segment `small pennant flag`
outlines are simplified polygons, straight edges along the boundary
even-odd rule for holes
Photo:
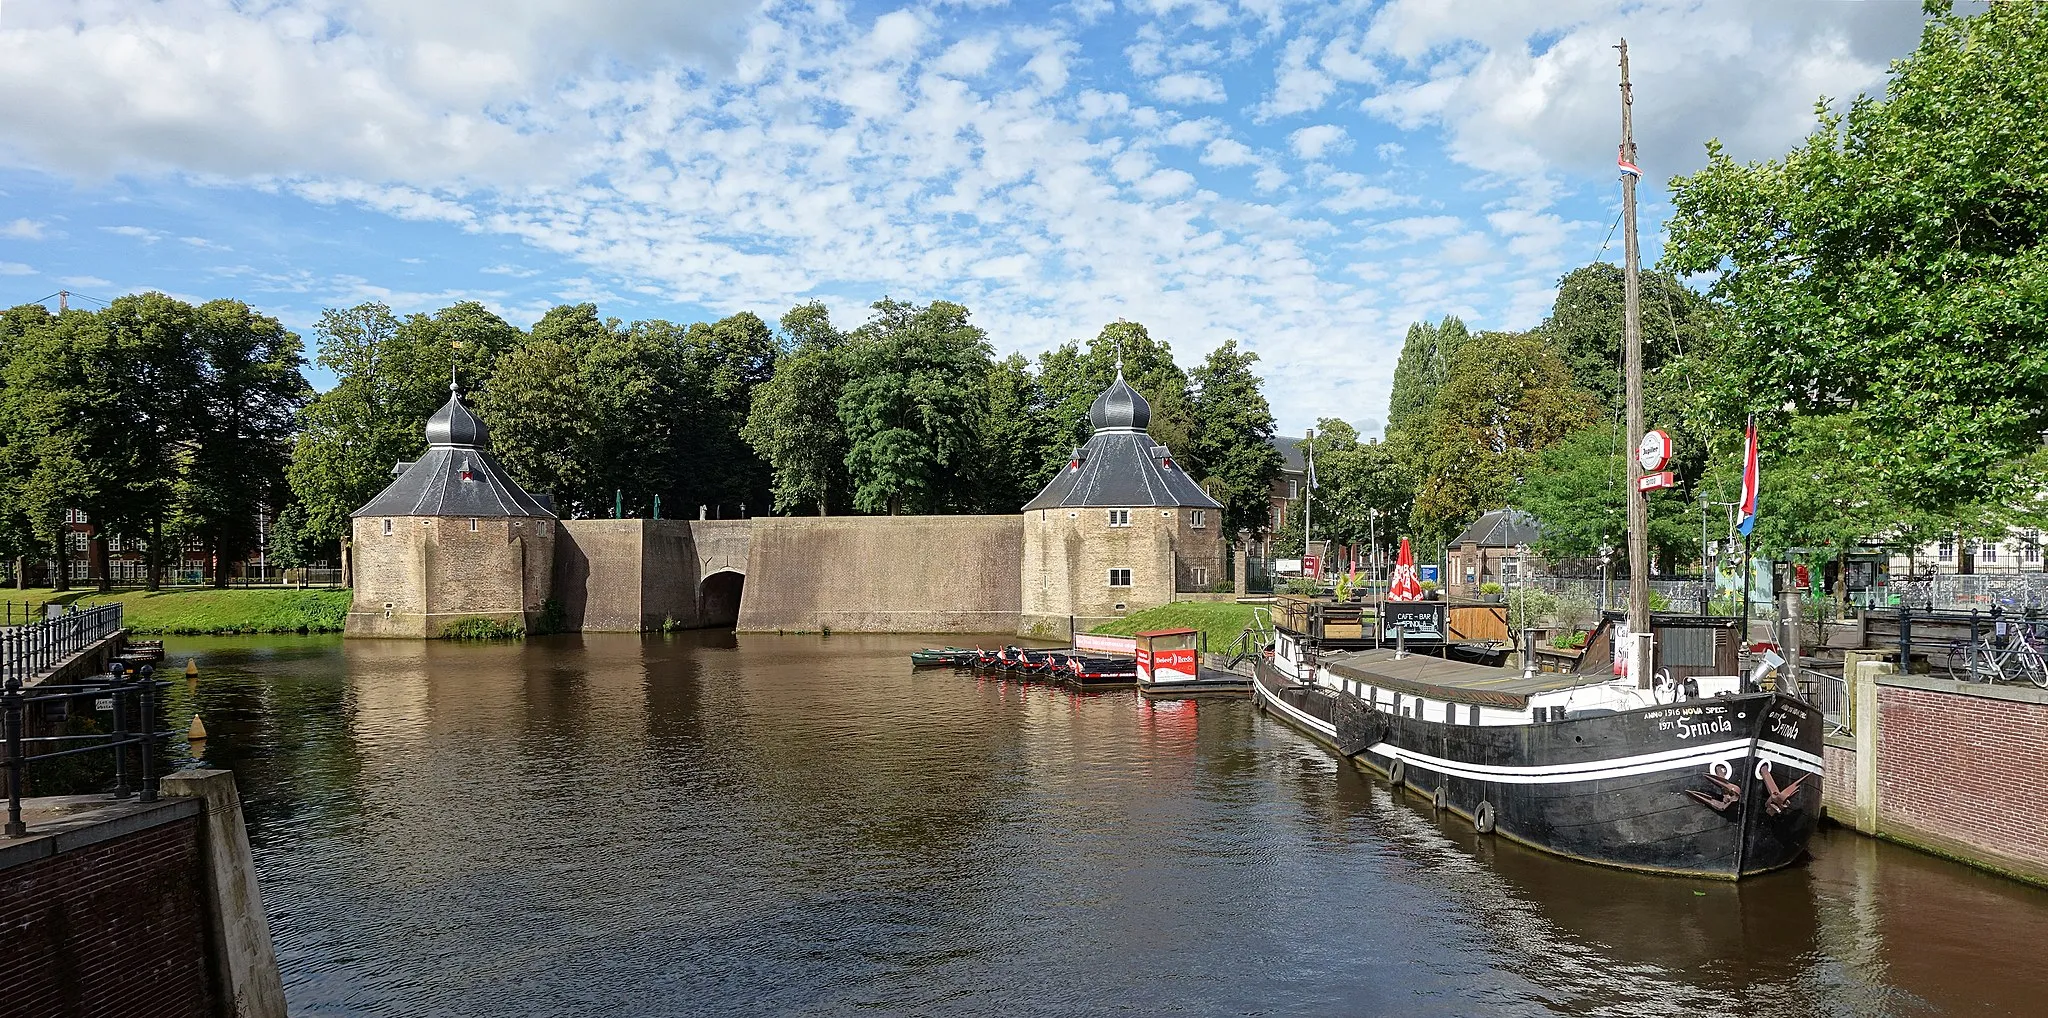
[[[1624,175],[1631,175],[1639,179],[1642,177],[1642,171],[1633,162],[1628,159],[1624,150],[1618,149],[1617,163],[1620,170]]]
[[[1409,540],[1404,537],[1401,542],[1397,563],[1391,573],[1386,601],[1422,601],[1424,593],[1418,580]]]

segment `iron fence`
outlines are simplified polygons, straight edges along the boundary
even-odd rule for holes
[[[1999,574],[1894,576],[1883,594],[1869,598],[1877,604],[1917,609],[1988,608],[1994,605],[2006,605],[2024,608],[2048,608],[2048,573],[2025,573],[2021,574]]]
[[[123,606],[117,602],[50,615],[37,623],[22,625],[0,633],[0,676],[10,679],[31,679],[48,671],[67,658],[122,629]]]
[[[155,758],[159,743],[175,733],[156,730],[160,693],[169,683],[154,680],[152,666],[143,665],[131,680],[118,663],[104,680],[24,689],[22,678],[9,676],[0,695],[0,722],[4,722],[6,783],[8,811],[3,834],[9,838],[26,837],[28,830],[21,811],[29,763],[103,751],[113,753],[115,799],[138,796],[141,802],[155,802],[160,787]],[[29,706],[38,704],[45,720],[67,721],[73,703],[82,699],[95,711],[111,711],[112,731],[30,737],[23,732]],[[134,747],[136,786],[130,786],[129,748]],[[66,747],[33,754],[27,752],[29,745]],[[130,732],[128,722],[132,709],[137,720],[137,730]]]
[[[0,624],[10,628],[27,625],[43,620],[47,612],[47,603],[38,601],[20,601],[6,600],[0,602]]]

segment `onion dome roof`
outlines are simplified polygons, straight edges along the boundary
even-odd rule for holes
[[[1112,384],[1096,398],[1090,409],[1090,418],[1096,432],[1108,429],[1130,429],[1143,430],[1149,427],[1150,409],[1148,401],[1125,381],[1120,367]]]

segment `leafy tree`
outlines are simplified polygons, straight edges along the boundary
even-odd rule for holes
[[[755,390],[773,376],[780,347],[773,332],[756,314],[744,311],[712,323],[691,325],[680,352],[684,424],[678,442],[676,472],[669,485],[680,504],[752,504],[758,508],[769,506],[772,495],[770,465],[742,438]]]
[[[1272,482],[1285,462],[1273,445],[1274,419],[1252,366],[1259,360],[1255,352],[1240,350],[1233,339],[1212,350],[1203,363],[1191,372],[1193,430],[1186,455],[1210,492],[1223,506],[1222,516],[1226,535],[1244,529],[1263,532],[1268,526]]]
[[[931,512],[958,508],[968,500],[964,472],[977,448],[975,440],[991,347],[983,330],[968,323],[968,309],[942,300],[923,307],[886,298],[874,304],[875,316],[853,333],[843,350],[848,372],[837,406],[848,443],[847,465],[855,509],[866,512]]]
[[[1390,436],[1409,427],[1425,413],[1437,391],[1447,378],[1451,365],[1471,338],[1465,324],[1457,316],[1447,316],[1437,323],[1425,321],[1411,324],[1396,364],[1389,401],[1386,430]]]
[[[1541,523],[1542,534],[1535,548],[1548,561],[1597,558],[1602,546],[1623,549],[1627,534],[1626,503],[1629,484],[1627,438],[1613,421],[1601,421],[1575,430],[1537,452],[1511,501],[1532,515]],[[1669,569],[1697,554],[1699,545],[1698,504],[1678,492],[1662,491],[1648,495],[1650,543],[1653,555]],[[1617,560],[1625,564],[1626,556],[1617,552]]]
[[[227,585],[226,563],[255,549],[257,540],[256,521],[263,508],[284,504],[285,470],[297,415],[312,393],[300,370],[303,363],[301,340],[272,318],[258,314],[237,300],[214,300],[196,309],[193,336],[201,367],[194,405],[203,408],[193,421],[194,445],[180,481],[181,516],[213,553],[213,585]]]
[[[1353,426],[1338,418],[1324,418],[1317,422],[1314,448],[1318,485],[1314,492],[1314,526],[1317,534],[1344,544],[1369,546],[1375,535],[1384,548],[1398,545],[1398,531],[1407,518],[1412,504],[1413,488],[1388,445],[1377,441],[1360,442]]]
[[[847,445],[836,407],[844,381],[843,363],[837,351],[845,339],[831,324],[824,304],[812,302],[794,307],[780,319],[789,351],[777,359],[771,379],[753,389],[748,417],[739,434],[769,467],[774,511],[785,513],[814,509],[822,517],[835,505],[845,506],[850,499],[846,475]]]
[[[70,583],[71,530],[65,513],[82,508],[93,518],[120,495],[121,455],[104,433],[118,415],[119,395],[106,384],[110,372],[118,370],[115,347],[98,316],[78,309],[54,316],[39,308],[23,308],[9,314],[9,356],[5,369],[7,467],[12,515],[17,513],[31,544],[55,561],[54,587],[68,590]]]
[[[562,516],[609,515],[612,495],[595,471],[601,435],[591,410],[592,397],[581,374],[579,349],[560,339],[535,337],[500,356],[493,366],[492,383],[477,403],[477,411],[490,429],[495,455],[531,490],[552,495]]]
[[[1622,352],[1624,305],[1623,269],[1611,263],[1597,262],[1572,271],[1561,279],[1553,310],[1537,330],[1570,368],[1576,384],[1597,396],[1608,407],[1618,413],[1625,410]],[[1646,378],[1687,352],[1699,357],[1707,352],[1712,341],[1709,306],[1703,297],[1666,272],[1651,271],[1640,274],[1641,324]]]
[[[1045,451],[1070,429],[1054,425],[1042,407],[1039,386],[1027,359],[1015,353],[993,364],[988,372],[977,444],[979,448],[973,468],[976,479],[973,511],[995,514],[1015,513],[1041,489],[1048,478],[1043,472]]]
[[[1038,366],[1040,397],[1048,427],[1031,488],[1034,494],[1067,462],[1072,449],[1086,441],[1091,432],[1087,414],[1094,400],[1113,382],[1120,365],[1127,383],[1145,397],[1153,411],[1148,431],[1159,443],[1173,449],[1193,476],[1204,476],[1202,464],[1190,441],[1194,427],[1188,377],[1174,361],[1169,343],[1153,339],[1141,323],[1120,320],[1106,325],[1084,348],[1072,341],[1040,355]]]
[[[1432,396],[1424,417],[1417,424],[1418,448],[1425,473],[1411,515],[1412,526],[1428,543],[1441,543],[1483,512],[1508,506],[1519,483],[1531,467],[1536,452],[1595,419],[1595,399],[1574,385],[1566,365],[1532,333],[1488,333],[1459,349],[1441,388]]]
[[[2007,465],[2031,455],[2048,420],[2048,254],[2041,241],[2048,222],[2048,149],[2039,126],[2048,119],[2048,4],[1998,4],[1964,18],[1935,3],[1916,52],[1895,64],[1884,98],[1858,97],[1845,114],[1818,107],[1819,128],[1783,159],[1739,165],[1712,143],[1704,169],[1675,181],[1664,267],[1681,274],[1714,273],[1712,293],[1726,308],[1728,353],[1713,404],[1727,428],[1753,409],[1780,434],[1823,425],[1782,423],[1784,414],[1841,418],[1824,429],[1841,442],[1836,452],[1883,492],[1883,501],[1913,512],[1944,514],[1987,501],[2005,502],[2028,489]]]

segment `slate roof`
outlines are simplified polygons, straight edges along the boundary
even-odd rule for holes
[[[1120,371],[1112,384],[1096,399],[1089,413],[1095,432],[1070,463],[1023,510],[1058,508],[1176,506],[1222,509],[1186,472],[1165,446],[1156,444],[1145,428],[1149,425],[1150,408],[1143,396],[1127,384]]]
[[[527,493],[488,452],[488,434],[483,424],[461,402],[458,388],[452,384],[450,401],[429,418],[425,429],[429,447],[419,460],[396,465],[397,479],[352,516],[528,517],[556,518],[549,505]]]
[[[1522,511],[1510,508],[1486,512],[1450,543],[1453,547],[1470,543],[1485,547],[1511,548],[1521,545],[1534,545],[1540,537],[1540,525],[1534,517]]]
[[[1306,470],[1306,460],[1301,445],[1306,439],[1300,436],[1289,437],[1276,435],[1271,440],[1271,444],[1283,457],[1282,473],[1303,474]]]

